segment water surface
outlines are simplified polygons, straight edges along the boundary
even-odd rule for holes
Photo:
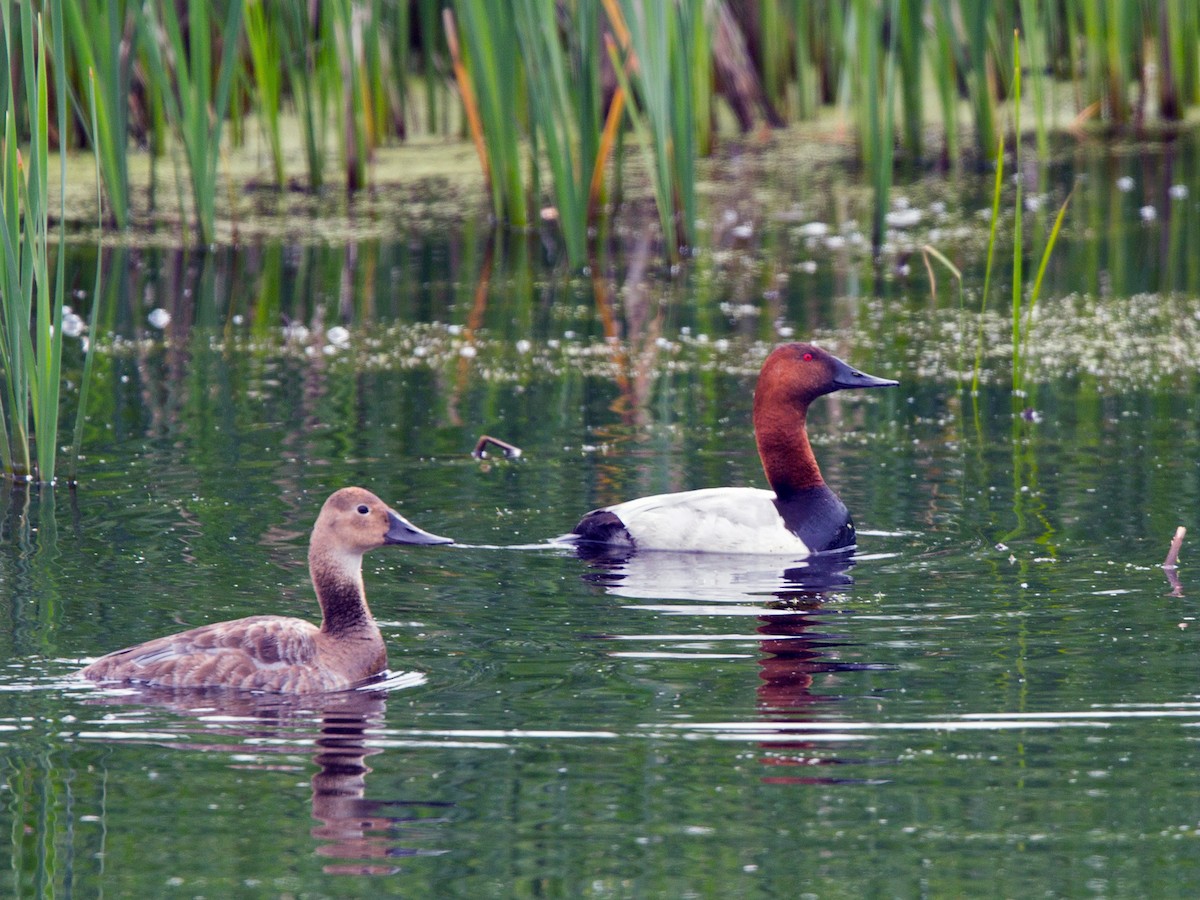
[[[84,896],[1191,896],[1200,881],[1196,573],[1187,565],[1200,525],[1200,407],[1195,366],[1135,370],[1147,354],[1121,348],[1134,309],[1162,308],[1168,295],[1180,330],[1196,309],[1196,283],[1128,276],[1105,306],[1128,314],[1111,336],[1097,325],[1069,345],[1070,367],[1052,345],[1036,343],[1065,320],[1049,312],[1031,343],[1035,363],[1025,394],[1012,397],[1002,308],[985,315],[987,344],[978,394],[969,375],[979,320],[950,289],[935,303],[912,287],[913,275],[887,275],[871,291],[786,223],[741,272],[714,249],[684,283],[655,277],[604,306],[590,277],[554,277],[528,256],[496,256],[460,237],[343,250],[270,246],[198,258],[163,251],[125,251],[76,491],[5,489],[0,500],[0,813],[7,894]],[[104,651],[191,625],[267,611],[316,618],[305,564],[308,531],[325,495],[355,482],[370,488],[457,547],[382,548],[366,560],[367,590],[398,676],[375,690],[320,700],[116,693],[68,677]],[[624,561],[585,561],[560,548],[533,547],[567,530],[591,507],[655,491],[762,482],[749,419],[754,372],[768,348],[789,335],[816,336],[872,373],[903,383],[893,391],[847,393],[819,401],[809,419],[825,476],[853,510],[861,537],[858,555],[829,562],[652,553]],[[1095,254],[1194,226],[1192,205],[1170,225],[1127,219]],[[475,460],[469,454],[480,433],[518,444],[522,458]],[[1062,309],[1085,261],[1054,274],[1046,310]],[[1192,527],[1178,573],[1161,568],[1172,533]],[[775,252],[815,271],[793,269],[783,282],[761,274]],[[162,331],[146,322],[159,306],[172,314]]]

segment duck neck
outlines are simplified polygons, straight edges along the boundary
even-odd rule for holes
[[[800,492],[823,486],[824,482],[809,441],[806,430],[807,406],[794,403],[768,403],[763,397],[756,395],[754,415],[755,435],[760,457],[767,480],[780,500],[786,501]]]
[[[309,552],[310,573],[323,615],[321,630],[326,633],[341,634],[356,632],[377,632],[378,630],[367,604],[361,571],[361,556],[339,556]]]

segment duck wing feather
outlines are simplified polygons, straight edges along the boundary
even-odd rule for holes
[[[304,678],[328,681],[330,676],[318,672],[314,663],[318,654],[318,627],[301,619],[264,615],[211,624],[153,640],[101,657],[83,670],[83,675],[94,680],[133,681],[180,687],[215,685],[264,690],[296,690],[297,679]],[[311,691],[335,689],[338,685],[327,687],[322,684],[303,688]]]

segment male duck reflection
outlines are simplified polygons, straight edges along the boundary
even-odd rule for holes
[[[771,490],[743,487],[712,488],[644,497],[589,512],[565,538],[587,553],[602,548],[698,552],[807,554],[855,546],[855,531],[849,511],[823,480],[806,432],[807,406],[818,397],[842,389],[893,386],[899,382],[864,374],[811,343],[791,343],[776,348],[763,363],[754,396],[753,422],[758,450]]]
[[[308,556],[310,573],[324,616],[320,628],[298,618],[263,615],[210,624],[110,653],[85,667],[80,674],[92,680],[136,682],[181,688],[220,687],[279,692],[310,693],[344,690],[382,673],[388,664],[385,643],[366,602],[361,570],[363,553],[379,546],[399,544],[446,544],[454,541],[419,529],[366,489],[351,486],[334,492],[323,505],[312,532]]]

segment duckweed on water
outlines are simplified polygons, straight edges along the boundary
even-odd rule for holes
[[[471,377],[494,383],[516,383],[571,374],[609,379],[641,367],[663,375],[685,372],[714,372],[753,377],[773,345],[798,336],[782,322],[773,341],[737,335],[714,337],[685,327],[647,342],[592,338],[569,331],[559,338],[497,338],[484,328],[472,332],[456,324],[433,322],[350,328],[338,325],[322,331],[294,324],[263,335],[246,331],[193,333],[191,340],[205,341],[209,352],[311,361],[322,366],[345,366],[364,371],[442,370],[466,366]],[[1194,348],[1200,344],[1200,297],[1173,293],[1102,299],[1084,293],[1046,299],[1036,308],[1025,359],[1034,379],[1089,378],[1103,391],[1177,384],[1197,376]],[[1011,352],[1009,319],[999,312],[983,312],[965,313],[953,308],[900,310],[876,299],[863,310],[872,328],[818,329],[803,336],[854,358],[872,370],[946,383],[970,382],[977,337],[983,335],[983,383],[1004,384]],[[111,338],[97,346],[100,352],[116,357],[138,355],[161,343],[178,351],[170,337]],[[727,304],[721,308],[730,321],[763,314],[756,304]],[[903,350],[896,346],[894,334],[905,334]]]
[[[1185,382],[1198,374],[1194,350],[1200,337],[1200,297],[1172,294],[1141,294],[1123,298],[1100,298],[1082,293],[1042,300],[1034,312],[1030,339],[1024,351],[1030,376],[1037,382],[1069,377],[1093,379],[1098,389],[1111,392]],[[911,339],[909,363],[918,377],[940,380],[970,380],[976,336],[983,335],[983,383],[1002,383],[1006,376],[1004,361],[1011,357],[1011,321],[1002,313],[983,312],[981,329],[979,314],[961,315],[948,311],[936,317],[926,312],[905,314],[903,326]]]

